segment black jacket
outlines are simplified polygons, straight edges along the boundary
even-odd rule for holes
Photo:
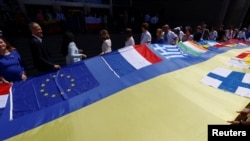
[[[52,70],[54,67],[54,65],[51,60],[49,55],[48,51],[36,37],[32,36],[31,35],[29,43],[31,52],[32,54],[33,60],[33,64],[35,68],[39,71],[45,72],[46,71]]]

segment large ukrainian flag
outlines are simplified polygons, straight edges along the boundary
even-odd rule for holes
[[[157,141],[169,140],[174,141],[203,141],[207,140],[207,126],[210,124],[229,124],[225,121],[236,119],[237,115],[235,111],[240,110],[246,106],[250,101],[248,91],[249,87],[248,80],[239,84],[240,88],[244,87],[244,97],[240,94],[218,88],[211,87],[201,82],[210,72],[219,67],[232,72],[238,72],[243,74],[248,78],[250,71],[248,68],[241,68],[230,66],[225,63],[233,57],[249,49],[248,46],[239,45],[232,48],[226,47],[216,48],[210,47],[202,48],[203,45],[189,42],[190,43],[182,43],[176,46],[155,44],[149,45],[141,45],[126,47],[119,50],[103,56],[98,56],[66,67],[58,71],[31,78],[25,82],[16,82],[12,87],[12,93],[9,97],[6,107],[0,119],[0,140],[11,140],[38,141],[51,140],[74,141]]]

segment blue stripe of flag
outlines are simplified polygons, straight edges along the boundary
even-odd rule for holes
[[[114,52],[112,53],[107,54],[109,55],[104,55],[103,57],[108,64],[112,69],[113,70],[120,76],[123,76],[132,72],[136,70],[136,68],[135,68],[128,62],[127,62],[119,52]]]

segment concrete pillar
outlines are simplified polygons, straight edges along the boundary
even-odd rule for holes
[[[226,16],[224,20],[224,23],[226,26],[233,25],[236,27],[240,28],[241,25],[246,15],[250,5],[250,1],[248,0],[235,0],[231,1],[229,6],[227,12]]]
[[[231,0],[223,0],[221,4],[222,5],[222,9],[221,10],[218,14],[217,20],[218,22],[217,21],[218,25],[220,25],[225,24],[223,23],[226,16],[226,14],[228,10],[229,5]]]
[[[110,4],[109,2],[110,8],[110,15],[113,15],[113,4],[112,0],[110,0]]]
[[[19,6],[22,12],[27,16],[27,13],[23,0],[18,0]]]

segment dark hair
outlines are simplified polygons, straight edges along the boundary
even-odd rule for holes
[[[29,24],[28,22],[28,27],[30,31],[34,29],[34,25],[39,23],[34,22],[30,22]]]
[[[149,26],[150,25],[146,22],[145,22],[143,23],[142,23],[141,27],[142,27],[147,30],[148,30]]]
[[[17,49],[15,48],[5,39],[1,37],[0,38],[1,39],[5,42],[6,46],[6,49],[11,52],[11,51]]]
[[[191,27],[187,27],[186,32],[187,30],[190,34],[194,34],[192,32],[192,28]]]
[[[131,37],[133,33],[131,28],[127,28],[125,32],[126,36],[127,39]]]
[[[62,45],[61,50],[62,55],[67,56],[68,52],[68,46],[70,42],[74,41],[74,37],[73,33],[69,32],[66,32],[63,37],[63,41]]]

